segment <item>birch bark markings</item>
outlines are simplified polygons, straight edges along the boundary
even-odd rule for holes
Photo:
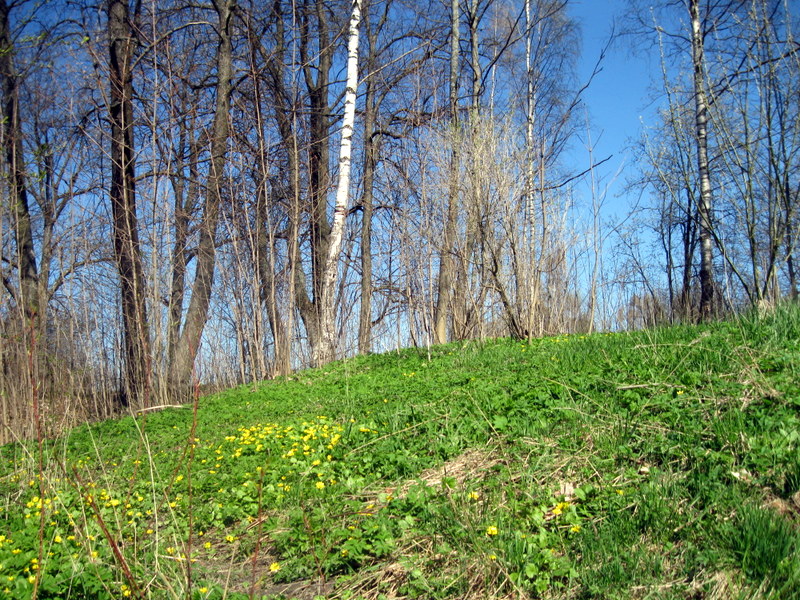
[[[313,361],[317,367],[335,358],[335,317],[334,292],[337,286],[339,261],[348,206],[353,131],[354,127],[356,95],[358,83],[358,57],[359,27],[361,15],[361,0],[354,0],[349,26],[347,79],[344,103],[344,111],[339,159],[339,171],[334,212],[321,284],[320,309],[320,341],[313,349]]]
[[[529,235],[528,244],[529,259],[528,272],[528,303],[526,325],[528,339],[532,340],[534,333],[534,323],[535,309],[538,299],[538,277],[533,276],[537,271],[536,258],[534,250],[536,221],[535,216],[534,193],[534,132],[536,104],[532,55],[532,42],[533,18],[531,4],[531,0],[525,0],[526,31],[525,36],[526,82],[526,143],[525,154],[526,160],[525,179],[526,212]]]
[[[708,104],[705,89],[705,75],[704,38],[698,0],[689,0],[689,12],[691,23],[692,56],[695,110],[695,138],[697,149],[698,174],[700,187],[700,197],[698,205],[698,213],[701,260],[700,273],[701,296],[700,301],[700,319],[707,319],[712,315],[714,296],[712,237],[712,194],[709,171],[707,121],[708,123]]]

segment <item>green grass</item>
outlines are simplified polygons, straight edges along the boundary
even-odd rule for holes
[[[197,405],[82,427],[38,450],[35,444],[6,446],[0,452],[0,597],[79,598],[538,598],[763,598],[795,600],[800,593],[800,308],[786,307],[766,316],[747,316],[731,322],[630,333],[556,337],[528,342],[490,340],[356,358],[274,381],[202,398]]]

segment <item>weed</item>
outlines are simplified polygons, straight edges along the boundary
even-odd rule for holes
[[[0,448],[0,598],[40,598],[193,598],[326,597],[489,598],[514,597],[585,598],[681,598],[725,588],[726,593],[796,600],[800,581],[795,501],[800,485],[798,383],[800,309],[788,306],[763,317],[750,315],[736,322],[608,335],[566,336],[524,342],[499,340],[363,357],[199,399],[195,410],[177,408],[80,427],[61,439]],[[760,507],[766,494],[787,506],[784,516]]]
[[[800,534],[785,518],[771,510],[748,504],[741,508],[735,520],[724,529],[723,537],[735,564],[750,581],[757,585],[764,583],[782,596],[788,598],[788,590],[794,590],[795,594],[800,593]]]

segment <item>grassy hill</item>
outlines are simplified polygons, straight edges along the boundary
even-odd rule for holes
[[[284,379],[226,391],[189,406],[82,427],[40,449],[35,444],[6,446],[0,453],[0,598],[82,598],[475,598],[800,598],[800,309],[789,306],[769,315],[698,327],[678,327],[632,333],[556,337],[528,342],[490,340],[356,358]]]

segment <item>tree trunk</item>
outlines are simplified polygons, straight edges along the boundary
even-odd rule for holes
[[[322,335],[321,297],[331,229],[327,214],[327,200],[330,175],[329,170],[330,119],[331,109],[329,98],[329,79],[333,58],[334,45],[330,41],[324,1],[318,0],[312,4],[306,0],[300,15],[300,39],[299,48],[305,84],[309,96],[308,117],[309,138],[308,151],[309,160],[308,171],[310,205],[309,210],[311,253],[311,296],[307,285],[306,276],[300,262],[299,246],[295,248],[294,257],[294,293],[297,305],[311,348],[314,362],[321,351]],[[289,139],[284,137],[288,152],[297,156],[298,145],[297,130],[293,128]],[[310,14],[313,9],[317,20],[316,33],[316,45],[312,39]],[[287,105],[292,105],[287,95]],[[295,190],[299,195],[299,188]]]
[[[291,359],[289,352],[286,327],[279,306],[276,277],[275,242],[272,232],[272,224],[268,216],[267,195],[263,188],[258,194],[256,211],[257,227],[257,255],[256,266],[260,290],[260,300],[266,309],[274,346],[273,362],[271,371],[273,375],[287,375],[291,368]]]
[[[320,366],[334,358],[336,345],[335,332],[335,313],[334,294],[338,281],[338,269],[348,205],[352,147],[358,74],[358,52],[361,0],[354,0],[349,28],[347,75],[339,163],[339,174],[333,220],[328,245],[321,284],[320,309],[320,341],[313,350],[313,359],[315,366]]]
[[[714,281],[712,243],[713,239],[712,228],[712,194],[709,171],[707,127],[708,115],[708,106],[705,88],[704,49],[704,37],[699,8],[699,0],[689,0],[689,9],[692,31],[692,58],[694,77],[695,121],[695,140],[697,147],[698,175],[700,188],[700,197],[698,205],[698,212],[700,247],[700,283],[701,289],[699,315],[702,320],[708,319],[712,316],[714,301]]]
[[[196,270],[192,288],[192,295],[185,321],[170,369],[169,382],[171,395],[177,399],[189,394],[194,365],[202,335],[207,319],[213,285],[216,256],[216,235],[222,192],[227,144],[229,133],[229,122],[232,70],[231,22],[233,14],[234,0],[215,0],[214,7],[218,16],[217,82],[215,110],[211,133],[211,158],[206,188],[204,212],[200,226]]]
[[[25,177],[25,167],[22,142],[22,133],[19,112],[19,80],[14,63],[14,44],[11,38],[9,19],[9,8],[5,0],[0,0],[0,87],[2,91],[3,158],[6,164],[9,191],[13,208],[19,282],[16,303],[27,319],[36,318],[39,312],[39,279]]]
[[[286,303],[288,307],[285,326],[277,304],[275,272],[267,273],[268,265],[262,267],[267,280],[260,283],[265,296],[275,348],[272,375],[288,375],[291,371],[292,358],[291,353],[295,306],[298,284],[298,272],[303,273],[299,260],[298,241],[301,211],[300,204],[300,173],[299,146],[296,129],[296,107],[290,100],[295,94],[285,88],[284,62],[286,53],[282,0],[274,0],[271,16],[274,29],[275,45],[272,51],[272,60],[268,61],[268,74],[267,83],[275,103],[273,114],[278,131],[286,151],[288,171],[287,176],[287,197],[291,199],[291,210],[288,216],[287,251],[288,297]],[[267,249],[268,237],[263,231],[262,253],[274,253],[274,248]],[[305,293],[302,297],[311,304]],[[266,211],[262,220],[266,221]]]
[[[471,283],[473,276],[483,289],[483,272],[475,276],[475,269],[483,262],[478,252],[479,244],[478,236],[481,229],[482,211],[481,202],[482,194],[480,178],[476,165],[479,159],[480,145],[478,138],[480,110],[480,98],[482,71],[479,58],[479,0],[471,0],[469,8],[468,19],[472,89],[470,99],[469,128],[470,143],[468,152],[472,155],[468,158],[469,168],[469,190],[465,195],[468,200],[466,207],[466,225],[463,249],[459,254],[459,270],[455,278],[452,307],[452,323],[453,337],[458,340],[464,340],[475,336],[475,329],[481,318],[479,308],[483,303],[473,297]],[[478,294],[479,298],[483,293],[482,289]]]
[[[361,246],[361,296],[359,318],[359,354],[368,354],[371,350],[371,337],[372,317],[371,313],[372,279],[372,248],[371,244],[373,209],[373,189],[379,149],[378,136],[375,132],[375,125],[377,109],[375,98],[374,82],[369,78],[366,83],[366,91],[364,119],[364,161],[363,192],[361,201],[362,215],[362,225],[360,238]],[[370,45],[374,47],[374,39]]]
[[[120,280],[125,352],[125,376],[123,388],[123,400],[130,405],[144,407],[149,402],[150,384],[150,344],[146,308],[146,291],[138,233],[135,187],[135,154],[133,145],[132,70],[133,52],[135,41],[126,0],[110,0],[108,6],[108,32],[109,36],[111,101],[109,108],[111,127],[111,176],[110,195],[113,221],[115,254]]]
[[[680,314],[682,321],[691,320],[692,311],[691,292],[694,262],[693,258],[696,247],[696,219],[694,218],[695,210],[692,190],[687,186],[685,191],[687,199],[687,206],[685,214],[683,215],[682,234],[682,242],[683,264],[680,299]]]
[[[795,214],[794,205],[796,204],[792,200],[793,195],[789,185],[788,174],[784,183],[785,188],[783,193],[784,201],[785,221],[784,240],[786,251],[786,259],[788,275],[789,297],[793,300],[797,300],[798,296],[798,284],[793,257],[795,249],[794,242],[795,238],[794,227],[793,223]],[[794,197],[800,195],[799,191]]]
[[[191,215],[200,195],[196,158],[196,144],[194,138],[194,118],[191,116],[181,121],[178,148],[175,154],[175,174],[171,177],[174,197],[174,238],[172,254],[172,267],[167,328],[167,364],[172,365],[179,345],[186,284],[186,274],[188,263],[187,248]],[[184,152],[188,156],[189,164],[184,163]],[[188,184],[186,173],[188,167]]]
[[[526,160],[525,179],[526,216],[529,235],[528,242],[528,296],[527,300],[526,337],[533,337],[533,322],[538,296],[538,277],[533,277],[536,272],[535,255],[535,238],[536,226],[534,184],[535,179],[534,164],[534,130],[536,110],[536,98],[535,94],[532,49],[532,42],[533,18],[531,6],[531,0],[525,0],[526,26],[525,54],[526,58],[526,149],[525,156]]]
[[[440,254],[436,304],[434,308],[434,340],[438,345],[448,342],[448,316],[451,308],[454,268],[453,254],[455,241],[458,210],[458,171],[459,157],[454,144],[451,156],[450,183],[443,245]],[[451,42],[450,65],[450,109],[451,129],[454,136],[458,128],[459,52],[460,14],[459,0],[451,0]]]

